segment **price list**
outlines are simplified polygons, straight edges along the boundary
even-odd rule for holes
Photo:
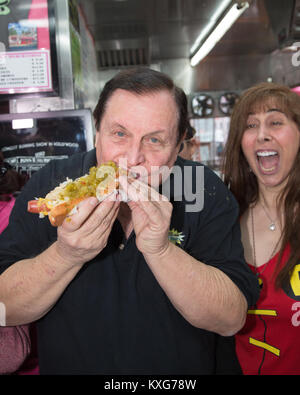
[[[33,92],[48,91],[52,89],[51,83],[50,56],[49,51],[23,51],[21,52],[10,52],[0,53],[0,93],[18,93]]]

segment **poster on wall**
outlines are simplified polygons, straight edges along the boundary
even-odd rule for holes
[[[55,34],[50,20],[50,16],[53,6],[53,0],[12,0],[0,2],[0,95],[7,95],[41,93],[50,92],[57,88],[53,78],[53,60],[55,64],[53,41],[53,34]]]

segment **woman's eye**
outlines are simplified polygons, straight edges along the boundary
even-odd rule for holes
[[[272,123],[271,121],[272,125],[277,126],[281,125],[284,123],[282,121],[278,120],[276,121],[272,121]]]
[[[156,137],[151,137],[150,140],[150,142],[155,144],[158,143],[159,143],[159,139],[155,138]]]
[[[254,123],[249,123],[246,125],[246,129],[251,129],[256,127],[256,124]]]

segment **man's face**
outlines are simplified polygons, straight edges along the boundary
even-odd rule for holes
[[[98,165],[108,161],[113,161],[122,167],[126,167],[140,175],[146,181],[150,184],[150,178],[151,170],[164,166],[171,168],[176,160],[180,145],[177,141],[178,112],[173,96],[166,90],[140,95],[121,89],[117,89],[112,95],[106,104],[106,108],[101,121],[100,128],[96,134],[96,152]],[[148,181],[145,177],[145,170],[148,176]]]

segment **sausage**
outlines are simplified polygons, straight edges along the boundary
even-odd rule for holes
[[[42,200],[44,199],[37,199],[39,200],[34,200],[28,201],[27,207],[27,211],[31,213],[37,213],[48,212],[52,209],[48,208],[48,207],[45,201]]]
[[[76,198],[69,201],[61,203],[51,208],[47,207],[46,199],[41,199],[28,201],[27,211],[31,213],[42,213],[49,216],[50,223],[54,226],[60,226],[63,222],[66,217],[79,202],[83,200],[88,197],[79,197],[81,198]]]

